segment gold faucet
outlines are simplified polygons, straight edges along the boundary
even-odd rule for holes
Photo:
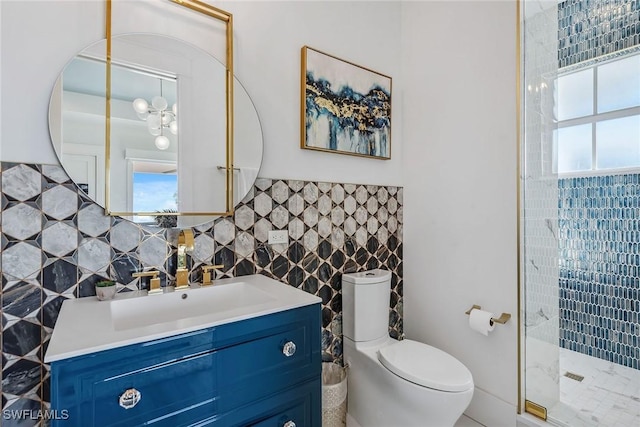
[[[159,271],[155,271],[140,272],[132,274],[132,277],[151,277],[148,295],[160,294],[164,292],[163,291],[160,285]]]
[[[194,247],[194,238],[192,230],[186,230],[181,230],[178,238],[177,255],[177,259],[176,282],[175,289],[184,289],[189,287],[189,273],[187,266],[186,253],[192,251]]]
[[[219,265],[208,265],[202,266],[203,275],[202,276],[202,281],[201,286],[206,286],[211,285],[213,284],[212,279],[212,275],[211,270],[221,269],[224,268],[224,267],[223,263]]]

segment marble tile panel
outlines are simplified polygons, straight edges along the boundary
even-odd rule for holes
[[[58,221],[50,222],[42,232],[42,249],[46,252],[57,257],[63,257],[68,255],[78,248],[80,236],[79,237],[78,229],[64,222]]]
[[[235,224],[239,229],[243,230],[247,230],[251,228],[255,223],[254,212],[249,206],[244,205],[236,209],[234,213],[234,220]]]
[[[272,212],[273,208],[273,201],[271,197],[266,193],[260,193],[255,197],[254,202],[254,211],[259,215],[263,217],[267,216]]]
[[[303,190],[303,197],[305,201],[309,204],[314,204],[317,202],[319,195],[319,191],[317,185],[313,183],[309,182],[305,186]]]
[[[4,287],[1,294],[2,302],[2,311],[6,314],[20,318],[25,318],[32,317],[37,315],[42,303],[42,291],[38,282],[21,282],[9,282]]]
[[[288,225],[289,237],[294,240],[301,239],[304,234],[305,230],[305,226],[303,222],[298,218],[294,218]]]
[[[21,356],[25,356],[32,352],[40,346],[42,341],[41,332],[41,326],[31,321],[21,320],[12,324],[2,331],[2,352],[8,355]]]
[[[316,207],[312,206],[308,206],[305,210],[303,214],[303,219],[305,224],[309,227],[313,227],[318,223],[319,217],[318,211]]]
[[[54,259],[48,261],[47,265],[43,268],[42,280],[42,284],[44,288],[54,293],[61,294],[65,293],[78,282],[78,265],[72,263],[64,259]]]
[[[7,196],[13,199],[21,201],[28,200],[40,195],[42,188],[41,184],[42,178],[41,173],[31,165],[19,164],[2,170],[2,192]]]
[[[105,215],[103,208],[96,204],[93,204],[79,210],[77,217],[77,224],[79,231],[88,236],[97,237],[102,235],[108,231],[111,225],[111,218]]]
[[[26,203],[19,203],[3,211],[2,216],[2,223],[3,231],[8,237],[20,240],[25,240],[33,236],[41,231],[43,218],[40,210]]]
[[[286,227],[290,222],[289,215],[289,211],[282,206],[276,206],[271,212],[270,217],[271,223],[278,229],[282,229]]]
[[[121,221],[113,226],[110,230],[110,237],[109,241],[111,246],[115,249],[124,252],[133,251],[139,244],[142,236],[140,227],[133,223],[128,221]]]
[[[216,242],[220,244],[225,245],[229,244],[235,237],[235,226],[233,222],[230,218],[224,218],[215,223],[214,227],[213,236]]]
[[[254,236],[257,241],[264,243],[268,242],[268,232],[273,230],[273,226],[271,222],[264,218],[255,223],[254,230]]]
[[[304,210],[304,199],[299,193],[295,193],[289,198],[288,203],[288,210],[293,216],[297,216],[301,214]]]
[[[88,271],[97,272],[106,271],[112,257],[112,250],[108,244],[96,238],[85,238],[78,247],[78,266]],[[153,260],[156,260],[150,256],[155,253],[151,243],[145,245],[143,253]],[[160,241],[164,247],[165,243],[156,238],[155,239],[156,241]],[[160,246],[159,242],[156,246]]]
[[[70,182],[70,179],[64,170],[60,165],[42,165],[42,175],[46,177],[49,180],[61,184]]]
[[[251,255],[255,250],[255,241],[254,236],[246,232],[241,232],[236,236],[234,249],[237,255],[245,258]]]
[[[1,256],[2,273],[7,280],[23,280],[37,277],[42,264],[42,253],[40,249],[30,243],[22,242],[3,249]]]
[[[58,185],[46,191],[42,194],[42,209],[44,213],[50,217],[60,220],[66,219],[74,215],[78,212],[78,197],[77,193],[64,186]]]
[[[139,245],[137,250],[138,256],[143,266],[143,267],[158,268],[164,265],[168,256],[168,247],[166,241],[154,236],[146,239]],[[95,272],[100,270],[91,270]]]
[[[2,392],[18,396],[28,393],[38,387],[41,381],[41,371],[42,365],[35,361],[24,359],[19,359],[14,363],[6,367],[2,372]]]
[[[289,198],[289,186],[282,181],[278,179],[273,185],[271,189],[271,196],[274,201],[279,204],[285,203]]]

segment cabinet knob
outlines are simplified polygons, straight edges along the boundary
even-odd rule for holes
[[[294,421],[290,420],[286,422],[283,425],[283,427],[296,427],[296,425]]]
[[[283,346],[282,352],[286,357],[290,357],[294,355],[296,351],[296,346],[294,342],[290,341],[287,341]],[[295,425],[294,423],[293,426],[287,426],[285,423],[285,427],[294,427]]]
[[[126,390],[119,398],[119,405],[126,409],[130,409],[136,406],[141,399],[141,393],[137,390],[135,388],[131,388]]]

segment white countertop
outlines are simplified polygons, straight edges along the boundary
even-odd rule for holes
[[[265,315],[321,302],[320,298],[288,285],[259,274],[228,279],[217,280],[214,285],[207,287],[194,287],[190,289],[149,296],[146,291],[120,293],[111,301],[100,301],[93,297],[66,300],[62,305],[44,360],[47,363],[96,352],[194,331],[209,327]],[[192,310],[193,316],[187,315],[188,311],[180,309],[181,300],[188,301],[188,310]],[[227,291],[239,291],[247,295],[239,297]]]

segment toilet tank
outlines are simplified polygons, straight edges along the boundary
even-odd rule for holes
[[[379,269],[356,273],[343,274],[342,279],[343,336],[355,341],[368,341],[378,339],[387,335],[388,331],[391,279],[391,272]]]

